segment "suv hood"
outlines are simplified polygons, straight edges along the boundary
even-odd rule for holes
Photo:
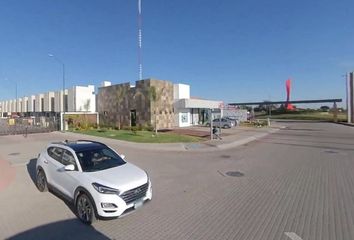
[[[120,193],[142,185],[148,182],[148,177],[145,171],[139,168],[134,165],[129,163],[122,164],[124,165],[100,171],[94,172],[86,172],[88,178],[91,182],[90,185],[95,182],[106,186],[120,190]]]

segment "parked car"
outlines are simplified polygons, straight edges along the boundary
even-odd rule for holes
[[[229,116],[230,117],[225,117],[226,119],[232,121],[234,126],[238,126],[240,124],[240,120],[238,118]]]
[[[216,127],[226,128],[230,128],[234,126],[235,126],[233,121],[229,119],[225,118],[217,118],[213,120],[213,126]],[[210,122],[209,122],[205,125],[210,126]]]
[[[90,224],[100,217],[119,217],[129,212],[142,206],[145,201],[152,199],[152,185],[148,175],[145,171],[132,164],[125,161],[124,155],[120,155],[105,144],[98,142],[83,140],[69,141],[55,143],[51,143],[42,151],[38,157],[36,167],[37,178],[36,179],[37,188],[42,192],[47,191],[48,188],[58,192],[63,196],[72,201],[79,219],[86,224]]]

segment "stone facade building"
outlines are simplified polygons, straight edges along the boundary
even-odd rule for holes
[[[136,81],[136,86],[130,86],[130,83],[125,83],[100,87],[98,90],[97,99],[97,108],[100,120],[100,125],[122,128],[122,127],[139,126],[155,126],[155,120],[158,129],[172,128],[174,120],[173,105],[173,82],[153,79],[146,79],[144,80]]]

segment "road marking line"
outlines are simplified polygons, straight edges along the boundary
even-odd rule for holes
[[[292,240],[301,240],[303,239],[299,237],[296,233],[292,232],[285,232],[286,237],[287,236]]]

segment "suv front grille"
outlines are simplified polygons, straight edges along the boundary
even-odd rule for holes
[[[145,184],[138,187],[127,191],[121,194],[120,197],[127,203],[125,204],[129,204],[139,199],[144,197],[145,196],[148,189],[148,183]]]

